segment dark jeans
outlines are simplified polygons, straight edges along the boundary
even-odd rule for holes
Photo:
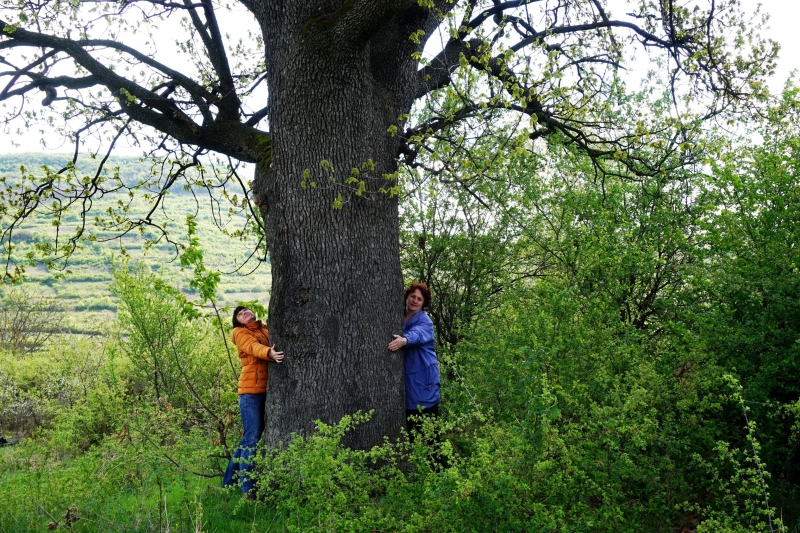
[[[236,483],[235,478],[237,473],[242,492],[247,494],[253,487],[253,481],[249,474],[253,467],[252,458],[264,429],[266,392],[259,394],[245,394],[239,395],[239,401],[243,430],[243,434],[239,444],[228,466],[223,479],[223,487],[229,486]]]
[[[422,431],[423,422],[422,417],[437,417],[438,415],[439,404],[422,409],[422,411],[418,410],[406,410],[407,429],[409,436],[409,438],[413,443],[414,439],[414,433]]]

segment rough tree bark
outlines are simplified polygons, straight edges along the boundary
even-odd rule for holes
[[[405,419],[402,356],[386,350],[392,333],[400,333],[402,281],[399,261],[398,198],[380,190],[395,185],[383,176],[395,172],[400,141],[386,131],[412,108],[415,68],[407,35],[424,24],[423,9],[396,16],[401,4],[392,2],[346,3],[337,10],[327,12],[331,2],[266,3],[259,12],[267,53],[272,157],[268,168],[260,168],[253,188],[265,220],[273,280],[269,322],[274,341],[288,354],[283,365],[271,364],[265,442],[274,447],[293,431],[309,435],[317,418],[328,424],[356,411],[375,410],[371,421],[355,430],[346,442],[365,448],[380,443],[384,436],[397,437]],[[365,189],[358,196],[356,182],[344,187],[354,168]],[[341,193],[343,206],[332,206]]]

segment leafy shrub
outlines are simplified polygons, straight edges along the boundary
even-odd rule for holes
[[[207,454],[202,466],[210,471],[219,472],[219,461],[212,457],[222,452],[226,458],[230,456],[228,437],[233,428],[238,426],[235,389],[239,369],[234,364],[231,346],[222,342],[221,334],[227,336],[230,331],[217,329],[220,325],[197,315],[192,306],[178,290],[154,276],[142,265],[132,269],[123,265],[114,269],[115,281],[113,289],[120,301],[119,325],[128,338],[119,337],[119,348],[131,365],[130,395],[135,396],[142,411],[130,418],[131,429],[146,437],[154,435],[150,445],[156,446],[181,438],[193,430],[205,433],[204,444],[198,446]]]
[[[21,358],[5,353],[0,356],[0,379],[4,386],[0,388],[0,428],[22,435],[31,435],[38,427],[50,428],[54,420],[62,424],[64,418],[76,417],[93,395],[102,394],[112,385],[112,376],[123,374],[119,369],[112,369],[105,353],[105,344],[96,338],[84,338],[76,336],[65,336],[49,344],[43,352]],[[69,439],[65,439],[65,450],[84,446],[77,443],[86,438],[96,443],[107,431],[103,429],[94,432],[85,427],[72,435],[77,439],[71,444],[66,444]],[[107,406],[102,400],[96,407],[106,410]],[[110,416],[106,423],[113,424],[117,417]]]
[[[283,528],[288,531],[363,531],[373,529],[396,530],[398,525],[379,501],[378,496],[386,491],[388,483],[399,475],[397,468],[397,454],[389,443],[369,451],[353,450],[342,446],[341,439],[356,424],[365,422],[369,416],[357,414],[343,418],[338,424],[329,426],[317,421],[317,432],[306,439],[295,435],[284,450],[271,452],[256,459],[261,473],[256,479],[259,492],[277,511]]]
[[[22,387],[15,370],[9,367],[14,363],[6,358],[4,368],[0,370],[0,434],[11,434],[22,435],[29,434],[39,426],[48,422],[51,416],[48,403],[36,390],[29,391]]]
[[[3,291],[0,301],[0,348],[19,354],[31,353],[41,349],[44,344],[54,335],[60,332],[64,313],[60,305],[55,299],[46,297],[35,289],[21,288],[14,287]]]

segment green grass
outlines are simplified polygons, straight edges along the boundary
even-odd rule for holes
[[[74,458],[60,458],[51,448],[25,440],[22,445],[0,449],[0,499],[3,503],[3,510],[0,514],[0,533],[47,532],[49,523],[56,522],[59,530],[90,533],[115,531],[135,533],[190,532],[227,533],[280,531],[280,525],[272,508],[265,503],[245,501],[238,490],[221,489],[220,478],[201,478],[150,457],[142,457],[133,446],[120,442],[108,442],[100,448]],[[69,522],[67,515],[80,518]]]

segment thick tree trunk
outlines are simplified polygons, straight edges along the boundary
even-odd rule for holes
[[[271,338],[287,356],[282,364],[271,363],[267,399],[266,445],[273,447],[288,440],[292,431],[306,436],[313,431],[315,419],[333,424],[346,414],[375,410],[371,421],[350,434],[345,443],[364,449],[380,443],[385,435],[395,439],[404,423],[403,355],[386,350],[392,333],[401,333],[402,279],[399,262],[398,199],[378,190],[396,185],[383,176],[396,170],[397,140],[387,133],[388,126],[397,123],[398,109],[410,108],[411,98],[399,98],[373,72],[370,43],[337,38],[323,26],[329,18],[315,19],[306,1],[265,10],[259,18],[264,29],[270,99],[271,164],[259,167],[254,188],[265,219],[273,280],[269,321]],[[356,178],[365,182],[366,191],[357,196],[358,183],[344,184],[354,167],[359,171]],[[340,194],[344,204],[339,209],[333,205]],[[310,32],[310,20],[321,26]]]

